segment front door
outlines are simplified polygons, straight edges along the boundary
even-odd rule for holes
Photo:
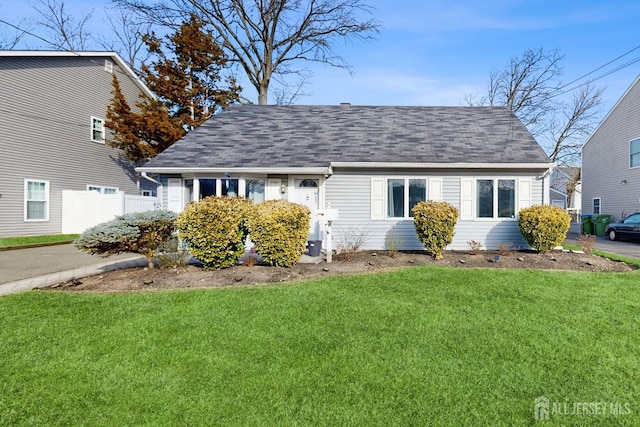
[[[309,240],[321,240],[320,229],[319,222],[315,214],[319,207],[319,189],[320,183],[319,179],[311,178],[296,178],[294,181],[294,202],[308,207],[311,213],[311,219],[309,236]]]
[[[169,178],[167,186],[167,209],[174,212],[179,213],[183,210],[184,206],[183,194],[182,179],[180,178]]]

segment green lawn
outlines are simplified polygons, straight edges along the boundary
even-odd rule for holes
[[[224,426],[479,425],[640,425],[640,273],[611,274],[459,269],[417,267],[385,274],[344,277],[289,285],[190,291],[110,294],[79,294],[36,291],[0,298],[0,425],[75,425]],[[551,421],[534,421],[534,400],[543,395],[562,410],[587,412],[590,403],[604,404],[607,414],[551,415]],[[627,415],[610,415],[611,405],[619,405]]]
[[[16,237],[0,238],[0,247],[15,246],[21,246],[39,244],[70,242],[76,239],[80,234],[65,234],[63,235],[52,235],[38,236]]]

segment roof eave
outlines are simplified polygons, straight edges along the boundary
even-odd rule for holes
[[[551,162],[545,163],[413,163],[391,162],[332,162],[331,166],[335,168],[373,169],[387,168],[396,169],[534,169],[539,170],[553,168],[556,164]]]
[[[143,166],[135,168],[137,172],[167,174],[220,174],[224,173],[235,174],[274,174],[301,175],[305,174],[312,175],[324,175],[333,173],[331,166],[325,167],[149,167]]]

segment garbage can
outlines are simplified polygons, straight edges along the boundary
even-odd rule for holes
[[[583,214],[582,217],[582,233],[585,234],[590,234],[588,235],[594,234],[594,225],[592,221],[592,215],[590,214]]]
[[[308,248],[309,256],[313,257],[317,257],[320,256],[322,244],[322,240],[309,240],[308,243]]]
[[[609,214],[601,214],[591,220],[595,223],[594,224],[595,232],[596,236],[605,236],[605,231],[606,227],[610,222],[611,215]]]

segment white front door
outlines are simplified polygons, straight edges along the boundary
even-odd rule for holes
[[[309,236],[309,240],[322,240],[320,232],[319,222],[315,214],[319,207],[320,197],[319,193],[320,185],[320,180],[316,178],[295,178],[294,183],[293,200],[294,202],[308,207],[311,213],[311,219]]]
[[[184,206],[183,196],[182,179],[180,178],[169,178],[167,186],[167,209],[174,212],[179,213],[183,210]]]

